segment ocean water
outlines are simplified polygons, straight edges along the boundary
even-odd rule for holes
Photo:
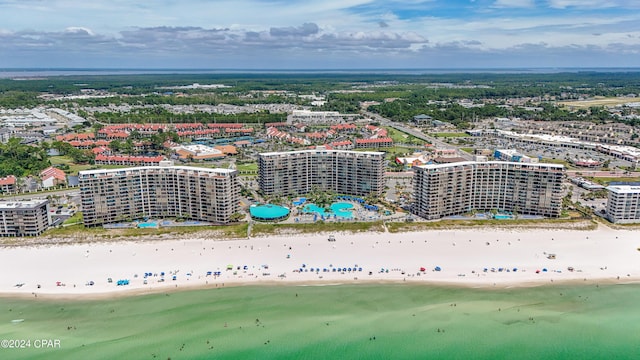
[[[638,359],[640,351],[640,285],[621,285],[547,286],[511,289],[473,289],[393,284],[379,285],[293,286],[252,286],[166,293],[108,300],[70,301],[0,299],[0,339],[31,340],[31,347],[19,349],[0,348],[0,358],[5,359],[381,359]],[[35,339],[60,340],[60,348],[35,348]]]

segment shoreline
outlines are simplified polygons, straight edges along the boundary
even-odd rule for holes
[[[335,282],[329,280],[325,281],[299,282],[261,282],[245,283],[241,282],[233,283],[225,283],[225,287],[217,287],[209,285],[192,285],[175,288],[171,287],[149,289],[139,288],[131,288],[116,292],[89,293],[77,294],[39,293],[36,298],[30,293],[0,293],[0,300],[5,299],[48,301],[94,301],[120,299],[134,297],[164,294],[168,296],[175,293],[195,291],[222,290],[226,288],[249,287],[314,287],[337,286],[379,286],[395,285],[460,289],[467,289],[485,291],[498,291],[514,289],[527,289],[539,287],[562,286],[570,287],[589,286],[636,285],[640,284],[640,278],[620,278],[619,280],[610,278],[596,278],[587,280],[573,279],[568,279],[549,282],[542,282],[538,281],[488,284],[476,284],[440,281],[409,282],[394,280],[369,280],[365,279],[354,281]]]
[[[640,284],[640,239],[631,231],[599,226],[596,230],[498,229],[492,228],[433,230],[399,233],[334,233],[336,242],[329,242],[327,233],[317,234],[279,235],[242,239],[228,239],[186,238],[173,240],[160,240],[149,237],[127,241],[6,246],[0,247],[0,298],[26,298],[52,300],[94,300],[239,286],[309,286],[398,284],[487,289],[499,289],[559,285]],[[128,285],[117,286],[117,280],[128,280]]]

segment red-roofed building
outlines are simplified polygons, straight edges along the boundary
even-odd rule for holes
[[[357,128],[355,124],[337,124],[331,126],[330,129],[336,132],[352,132],[356,130]]]
[[[347,140],[345,141],[338,141],[330,143],[329,146],[334,149],[341,150],[348,150],[353,149],[354,145],[353,146],[353,142]]]
[[[13,193],[17,192],[17,178],[13,175],[9,175],[6,177],[0,178],[0,193]]]
[[[356,139],[355,142],[355,147],[358,148],[370,148],[385,147],[389,147],[393,146],[393,141],[392,139],[387,137],[387,138],[362,139]]]
[[[48,188],[60,185],[66,184],[66,174],[61,170],[54,167],[49,167],[40,172],[40,177],[42,181],[42,185],[44,188]]]

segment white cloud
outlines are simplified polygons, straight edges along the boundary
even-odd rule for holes
[[[640,8],[640,3],[636,0],[548,0],[548,5],[553,8],[560,9],[570,8],[573,7],[583,9],[591,9],[614,8]]]
[[[535,1],[533,0],[496,0],[493,5],[494,7],[505,8],[530,8],[535,6]]]

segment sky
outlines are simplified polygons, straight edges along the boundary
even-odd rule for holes
[[[210,69],[395,69],[635,67],[640,66],[640,0],[250,0],[0,0],[0,68],[151,68]]]

